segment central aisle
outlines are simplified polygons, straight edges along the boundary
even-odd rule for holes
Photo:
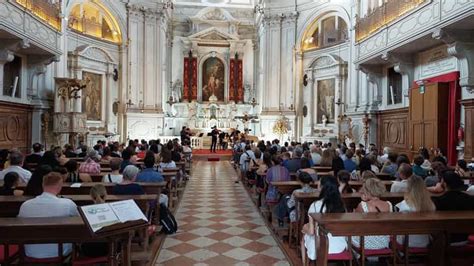
[[[192,177],[189,182],[176,215],[179,226],[179,232],[175,235],[167,237],[160,252],[157,265],[289,265],[284,254],[273,237],[241,183],[236,184],[230,179],[237,174],[228,161],[216,162],[197,161],[193,163]]]

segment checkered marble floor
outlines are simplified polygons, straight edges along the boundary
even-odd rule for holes
[[[241,183],[235,184],[230,178],[237,175],[229,162],[210,162],[200,161],[195,163],[191,177],[176,215],[179,226],[179,233],[167,237],[159,254],[157,265],[272,265],[289,265],[287,259],[261,217]]]

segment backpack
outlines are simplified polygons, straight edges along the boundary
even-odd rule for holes
[[[160,224],[162,227],[162,231],[166,233],[167,234],[172,234],[176,233],[178,229],[178,225],[175,218],[165,204],[160,204]]]

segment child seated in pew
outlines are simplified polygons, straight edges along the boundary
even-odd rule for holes
[[[111,168],[111,172],[106,175],[103,176],[102,182],[107,183],[113,183],[117,184],[122,182],[123,180],[123,176],[119,172],[122,161],[120,158],[111,158],[109,162],[110,168]]]
[[[15,172],[8,172],[4,177],[4,182],[3,186],[0,190],[0,195],[5,196],[19,196],[23,195],[24,192],[21,190],[17,190],[16,188],[18,185],[20,181],[20,176]]]
[[[311,175],[306,172],[300,172],[298,176],[298,178],[301,183],[302,188],[294,190],[291,196],[287,202],[287,206],[289,211],[289,217],[291,222],[295,222],[297,221],[299,216],[298,215],[296,208],[295,193],[301,192],[304,193],[311,193],[316,191],[316,189],[310,186],[313,181],[313,179]]]
[[[103,257],[108,255],[109,247],[107,242],[91,242],[89,243],[85,243],[81,244],[80,249],[81,254],[86,257],[93,258]],[[106,202],[107,195],[106,188],[101,184],[97,184],[92,187],[90,191],[90,195],[93,202],[93,204],[101,204]]]
[[[396,205],[396,209],[400,212],[424,212],[435,211],[436,209],[429,192],[427,191],[423,180],[421,177],[415,175],[408,179],[407,190],[404,195],[404,200]],[[429,245],[430,239],[430,235],[409,235],[408,243],[408,247],[413,248],[425,248]],[[404,236],[397,236],[397,241],[399,245],[404,245]]]
[[[344,213],[346,210],[338,189],[337,179],[332,176],[324,176],[321,180],[321,190],[320,199],[312,203],[308,210],[308,214],[315,213]],[[305,224],[302,231],[304,234],[301,245],[301,255],[303,259],[303,265],[306,265],[306,255],[311,260],[316,260],[317,255],[316,252],[317,248],[315,244],[315,238],[317,235],[317,231],[314,227],[314,222],[311,216],[309,216],[309,223]],[[333,237],[330,232],[328,235],[328,241],[329,245],[328,254],[336,254],[344,252],[348,247],[346,237]]]
[[[365,213],[374,212],[392,212],[393,208],[391,202],[381,200],[380,198],[383,194],[387,192],[384,184],[377,178],[370,178],[365,180],[363,186],[361,190],[362,195],[361,197],[362,201],[354,211],[355,212],[361,212]],[[380,236],[366,236],[364,240],[364,245],[365,249],[376,250],[389,248],[390,239],[388,235],[382,235]],[[360,248],[361,237],[352,237],[352,243],[355,247]]]

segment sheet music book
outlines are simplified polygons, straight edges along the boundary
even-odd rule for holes
[[[134,200],[127,200],[123,201],[119,201],[109,203],[90,205],[80,207],[83,214],[84,219],[89,225],[92,231],[95,233],[103,228],[117,224],[126,223],[126,222],[143,220],[144,222],[148,222],[148,220],[140,209],[136,204]]]

